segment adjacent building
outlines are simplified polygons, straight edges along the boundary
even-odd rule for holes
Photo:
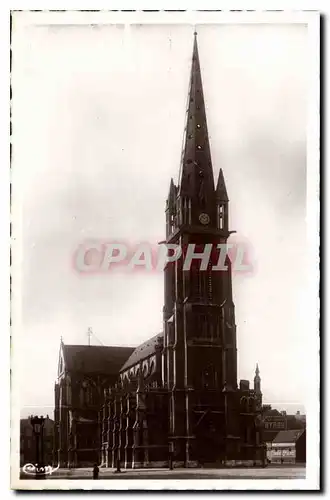
[[[33,433],[33,428],[31,424],[31,417],[20,420],[20,465],[21,467],[29,463],[35,463],[36,459],[36,444],[35,437]],[[54,425],[54,421],[47,416],[45,419],[42,431],[42,440],[43,444],[42,448],[43,452],[43,457],[40,457],[46,465],[51,465],[53,462],[53,447]]]
[[[306,464],[306,432],[305,428],[300,430],[294,430],[280,431],[269,446],[268,445],[267,455],[270,462],[276,464]]]
[[[299,412],[294,415],[289,414],[285,411],[279,411],[276,409],[272,409],[271,405],[263,405],[262,412],[262,416],[263,438],[267,445],[268,450],[272,442],[281,430],[300,430],[306,428],[306,416],[299,413]]]

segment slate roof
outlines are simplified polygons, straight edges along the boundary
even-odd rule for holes
[[[272,416],[282,416],[281,412],[276,409],[269,409],[269,411],[268,409],[266,413],[265,411],[265,417]]]
[[[120,370],[121,372],[134,365],[140,361],[150,356],[155,353],[155,349],[158,344],[163,341],[163,333],[161,332],[148,340],[137,347],[131,355],[126,361],[123,365]]]
[[[273,441],[273,443],[293,443],[297,441],[304,431],[304,429],[299,429],[301,430],[285,430],[281,431],[278,433]]]
[[[83,372],[87,374],[102,374],[113,375],[118,374],[120,369],[127,359],[128,359],[135,349],[134,347],[122,347],[100,346],[72,345],[67,345],[63,344],[63,353],[66,369],[72,372]]]

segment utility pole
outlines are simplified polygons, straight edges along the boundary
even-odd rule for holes
[[[92,330],[90,326],[88,329],[87,335],[88,337],[88,344],[90,347],[91,343]]]

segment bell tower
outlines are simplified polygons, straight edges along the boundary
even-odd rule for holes
[[[164,272],[165,290],[164,323],[163,382],[170,392],[169,416],[170,422],[170,441],[176,462],[187,465],[194,460],[194,445],[200,425],[200,407],[211,406],[217,392],[235,391],[237,387],[237,365],[236,330],[232,292],[230,259],[227,255],[223,266],[219,265],[221,251],[223,257],[230,232],[228,220],[228,197],[222,169],[215,187],[207,124],[197,39],[195,32],[190,79],[185,131],[178,186],[171,179],[168,198],[166,204],[166,243],[179,245],[182,249],[181,259],[167,265]]]

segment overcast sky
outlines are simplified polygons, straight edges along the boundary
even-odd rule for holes
[[[20,405],[25,415],[40,405],[40,412],[52,411],[60,336],[67,343],[86,344],[88,326],[105,345],[137,345],[162,330],[163,278],[162,273],[110,274],[102,276],[81,276],[71,268],[72,254],[84,239],[119,239],[135,244],[145,240],[155,244],[164,238],[165,227],[164,206],[171,176],[178,177],[192,49],[194,27],[185,25],[24,26],[13,24],[13,169],[14,175],[13,194],[17,212],[14,235],[23,252],[20,279],[15,288],[20,290],[22,327],[19,333],[20,373]],[[308,334],[301,308],[305,283],[306,135],[307,71],[307,28],[303,25],[198,25],[198,42],[214,171],[223,169],[230,201],[230,227],[237,232],[235,239],[249,242],[256,262],[253,275],[234,277],[233,283],[237,325],[239,378],[253,380],[255,364],[259,363],[264,401],[293,412],[305,403],[307,351],[304,339]],[[38,378],[38,385],[25,383]]]

